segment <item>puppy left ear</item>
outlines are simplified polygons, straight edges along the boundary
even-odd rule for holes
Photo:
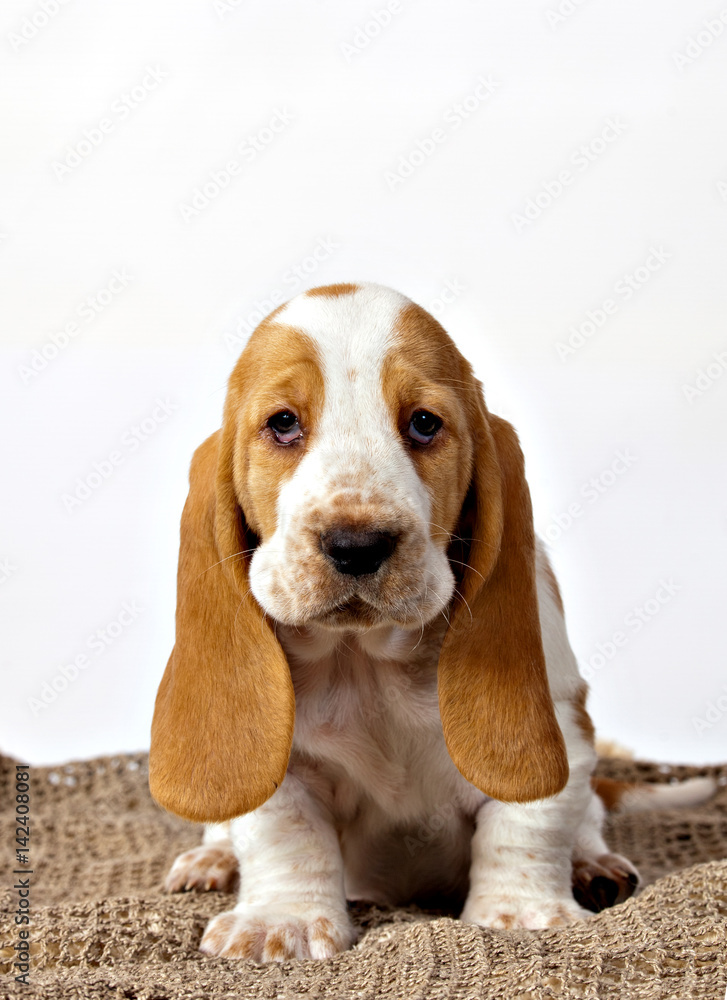
[[[549,688],[540,629],[536,588],[535,543],[530,496],[524,473],[524,461],[515,430],[506,421],[488,414],[478,391],[477,412],[474,418],[475,454],[470,487],[457,532],[471,535],[467,562],[440,655],[438,674],[440,710],[445,738],[452,759],[466,779],[496,800],[524,802],[553,796],[567,784],[569,770],[564,740],[557,722]]]
[[[213,434],[195,453],[190,472],[190,490],[182,517],[179,560],[175,646],[158,689],[152,726],[149,768],[150,793],[164,808],[194,822],[221,822],[255,809],[272,795],[285,777],[291,745],[295,713],[294,694],[287,661],[268,621],[249,590],[248,539],[243,509],[239,506],[233,484],[234,429],[228,419],[224,431]]]

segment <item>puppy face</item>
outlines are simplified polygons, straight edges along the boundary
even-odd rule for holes
[[[447,552],[471,474],[473,447],[466,389],[472,379],[469,367],[437,322],[397,293],[371,286],[334,286],[320,295],[300,296],[279,310],[255,332],[231,378],[231,417],[236,417],[236,490],[248,524],[260,539],[249,566],[250,587],[259,605],[276,621],[291,625],[318,625],[333,629],[362,630],[379,625],[423,626],[446,608],[453,594],[454,580]]]
[[[438,654],[438,698],[443,734],[452,759],[466,779],[490,796],[512,802],[551,796],[565,785],[569,769],[549,690],[538,615],[532,511],[517,434],[508,423],[489,413],[472,370],[435,319],[398,293],[375,285],[339,285],[313,290],[277,309],[253,334],[230,378],[222,427],[195,451],[181,530],[175,646],[158,691],[152,728],[150,784],[154,798],[172,811],[195,821],[218,822],[254,809],[274,793],[286,773],[294,728],[295,697],[286,656],[276,636],[275,624],[358,631],[393,625],[422,629],[445,609],[447,625]],[[450,541],[463,547],[450,565]]]

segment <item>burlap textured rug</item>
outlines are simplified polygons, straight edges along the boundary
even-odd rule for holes
[[[144,1000],[223,998],[336,998],[342,1000],[474,998],[517,1000],[552,998],[724,1000],[727,983],[727,860],[727,788],[727,766],[702,769],[602,760],[599,772],[617,778],[665,781],[704,773],[723,778],[717,797],[701,808],[613,817],[608,838],[612,848],[632,858],[648,884],[638,897],[569,928],[532,933],[483,930],[437,914],[357,906],[353,914],[363,933],[357,946],[334,959],[265,965],[205,957],[196,950],[208,917],[230,907],[234,898],[218,893],[164,895],[160,883],[177,853],[199,843],[199,829],[160,811],[149,798],[145,755],[135,755],[33,769],[31,792],[31,932],[30,987],[13,981],[16,893],[13,889],[15,762],[1,757],[3,894],[2,996]]]

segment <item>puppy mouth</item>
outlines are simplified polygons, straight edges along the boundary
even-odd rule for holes
[[[369,627],[376,624],[380,624],[383,616],[379,610],[358,596],[355,596],[344,602],[336,605],[316,615],[311,621],[330,627]]]
[[[327,628],[354,631],[364,631],[376,626],[389,626],[396,625],[406,628],[425,624],[425,616],[428,621],[431,615],[423,616],[421,607],[403,607],[399,605],[393,607],[386,604],[374,604],[357,595],[313,615],[308,621]]]

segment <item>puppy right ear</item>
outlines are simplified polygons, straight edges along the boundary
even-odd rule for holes
[[[151,794],[164,808],[194,822],[220,822],[251,811],[268,799],[284,779],[291,747],[295,709],[294,694],[287,660],[266,618],[250,591],[248,571],[250,540],[233,485],[233,441],[218,431],[196,450],[190,470],[190,491],[182,514],[175,644],[158,691],[152,724],[149,772]]]
[[[473,429],[476,446],[472,481],[461,517],[471,522],[471,545],[460,587],[460,599],[454,603],[439,660],[439,699],[445,739],[453,761],[466,779],[496,800],[511,802],[526,802],[553,796],[564,788],[570,775],[567,754],[550,691],[537,602],[535,537],[530,496],[524,472],[524,459],[515,431],[508,422],[487,413],[482,399]],[[466,528],[458,526],[457,535],[466,534]]]

